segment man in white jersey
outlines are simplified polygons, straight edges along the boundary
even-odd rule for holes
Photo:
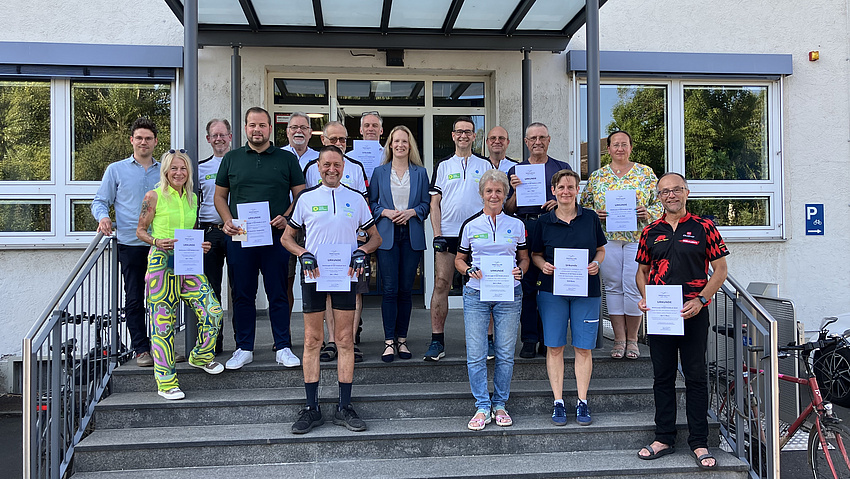
[[[365,171],[359,162],[351,159],[344,155],[344,168],[340,183],[366,195],[366,186]],[[347,146],[347,130],[341,122],[333,121],[326,124],[323,129],[322,143],[327,146],[337,146],[344,154]],[[334,316],[329,303],[325,313],[325,321],[327,325],[328,332],[327,336],[328,342],[322,349],[319,361],[328,362],[336,359],[338,353],[335,342],[334,325]],[[318,160],[311,160],[304,169],[305,181],[308,189],[321,183],[321,179],[319,171]],[[363,361],[363,354],[356,345],[354,349],[355,362]],[[361,283],[368,290],[365,275],[358,278],[357,286],[361,288]],[[362,299],[359,291],[357,291],[357,301],[361,304]],[[360,316],[356,313],[355,326],[359,323]]]
[[[510,141],[508,133],[506,129],[500,126],[496,126],[491,129],[486,138],[487,149],[488,153],[488,159],[493,167],[499,169],[507,174],[512,166],[515,166],[518,162],[506,156],[507,151]]]
[[[337,147],[325,146],[320,150],[319,169],[322,179],[321,185],[306,189],[296,198],[289,221],[281,242],[292,254],[299,257],[302,269],[302,294],[305,328],[304,354],[303,367],[307,404],[292,427],[292,433],[303,434],[325,423],[317,400],[320,370],[319,351],[323,341],[323,316],[327,299],[331,299],[335,320],[335,334],[339,351],[338,362],[339,402],[333,417],[333,423],[354,431],[364,431],[367,425],[358,416],[350,403],[354,364],[353,337],[355,294],[348,277],[344,278],[348,291],[319,291],[323,287],[313,280],[322,281],[321,274],[329,275],[332,270],[318,262],[329,245],[342,246],[352,254],[346,254],[339,266],[348,265],[348,276],[363,274],[366,255],[375,251],[381,242],[374,220],[364,197],[358,192],[340,183],[344,168],[344,156]],[[370,240],[358,248],[357,229],[367,230]],[[305,247],[297,245],[296,236],[298,230],[306,232]],[[334,263],[334,256],[330,253],[328,264]]]
[[[222,159],[231,148],[232,132],[230,123],[225,119],[214,118],[206,124],[206,139],[213,149],[213,155],[199,162],[198,167],[198,175],[200,186],[200,191],[198,217],[198,228],[204,230],[204,241],[211,242],[211,249],[204,254],[204,272],[208,279],[218,300],[222,303],[222,273],[227,253],[227,236],[222,230],[223,222],[214,205],[215,181]],[[215,349],[216,354],[222,353],[223,347],[223,334],[218,334]]]
[[[478,183],[483,173],[493,167],[488,160],[476,155],[472,151],[472,146],[475,139],[475,126],[470,117],[458,117],[453,124],[452,137],[456,147],[454,155],[441,161],[433,177],[430,190],[431,198],[431,220],[434,236],[433,244],[435,252],[435,275],[431,306],[432,340],[424,357],[425,361],[437,361],[445,355],[444,327],[448,309],[448,295],[450,291],[455,270],[454,261],[457,250],[460,227],[465,220],[482,209],[483,203],[478,190]]]

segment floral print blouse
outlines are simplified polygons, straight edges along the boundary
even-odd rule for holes
[[[616,175],[610,165],[605,166],[592,173],[581,195],[580,202],[582,206],[596,210],[605,210],[605,199],[607,190],[621,190],[630,189],[636,191],[636,199],[637,205],[643,205],[647,208],[649,215],[648,221],[638,220],[639,230],[631,232],[625,231],[609,232],[605,230],[606,238],[610,241],[614,240],[638,243],[642,228],[661,216],[663,208],[657,197],[656,189],[657,179],[652,169],[646,165],[635,163],[631,169],[621,178]],[[603,220],[603,230],[606,222]]]

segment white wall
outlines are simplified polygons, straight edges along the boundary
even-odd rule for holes
[[[674,2],[654,0],[619,0],[608,2],[600,11],[600,46],[601,50],[668,51],[793,54],[793,74],[784,81],[784,107],[785,221],[788,240],[784,242],[730,243],[729,272],[744,285],[752,281],[777,282],[781,296],[795,300],[798,318],[809,328],[816,328],[822,316],[850,311],[850,266],[850,252],[846,239],[850,230],[850,186],[845,175],[850,162],[850,31],[848,27],[848,2],[844,0],[826,0],[803,2],[758,0],[746,2],[727,0],[712,2],[681,0]],[[805,203],[823,203],[825,207],[825,236],[806,236],[804,229],[804,207]],[[586,36],[583,28],[570,43],[570,49],[586,49]],[[809,63],[807,53],[812,50],[820,50],[820,61]]]

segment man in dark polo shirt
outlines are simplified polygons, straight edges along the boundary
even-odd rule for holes
[[[291,153],[276,147],[270,142],[271,118],[267,111],[257,106],[247,110],[245,120],[246,145],[225,155],[216,178],[215,206],[223,222],[222,231],[229,236],[227,250],[228,267],[232,274],[233,322],[237,349],[226,363],[226,369],[238,369],[252,361],[256,328],[256,295],[258,287],[258,274],[262,272],[265,291],[269,302],[269,313],[277,362],[287,367],[299,367],[300,361],[291,351],[289,303],[286,290],[289,253],[279,242],[286,225],[285,215],[290,207],[289,191],[294,196],[304,189],[304,179],[296,157]],[[272,238],[271,244],[266,246],[246,247],[231,238],[239,231],[232,223],[232,218],[238,218],[237,204],[268,201]]]
[[[701,469],[714,469],[717,462],[708,450],[708,389],[706,371],[706,350],[710,311],[705,307],[726,279],[728,250],[712,221],[687,213],[686,206],[689,190],[685,178],[679,174],[670,172],[662,176],[657,184],[658,196],[665,210],[664,217],[645,227],[640,238],[636,260],[639,264],[635,282],[643,298],[637,303],[642,312],[648,311],[646,300],[646,285],[682,285],[683,307],[681,312],[684,322],[684,336],[648,335],[654,374],[655,421],[656,429],[654,442],[638,451],[640,459],[651,460],[673,452],[677,433],[676,426],[677,405],[675,383],[680,357],[686,388],[686,412],[689,430],[688,446]],[[709,279],[707,274],[709,262],[715,272]]]
[[[515,173],[515,167],[511,167],[508,172],[511,187],[505,207],[506,211],[517,215],[524,222],[528,236],[532,237],[539,216],[553,209],[557,204],[554,195],[549,187],[553,175],[563,169],[572,170],[568,164],[548,156],[550,138],[547,126],[539,122],[533,122],[525,130],[525,143],[530,153],[529,159],[518,164],[523,165],[545,164],[545,180],[546,202],[542,205],[534,205],[517,207],[515,188],[522,183]],[[539,269],[531,263],[522,281],[523,293],[521,320],[521,340],[523,344],[519,357],[530,358],[535,357],[538,342],[541,355],[545,353],[542,324],[537,308],[537,284]]]

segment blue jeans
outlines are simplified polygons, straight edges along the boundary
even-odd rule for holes
[[[381,311],[385,336],[385,340],[393,340],[407,337],[411,314],[412,304],[412,291],[417,269],[422,257],[422,251],[414,251],[410,244],[409,227],[395,225],[393,246],[388,250],[376,250],[378,266],[381,275],[382,297]]]
[[[263,283],[269,303],[268,311],[274,340],[274,350],[291,347],[289,305],[287,295],[287,281],[289,253],[280,243],[282,230],[272,228],[272,244],[267,246],[243,248],[241,243],[235,242],[228,235],[227,242],[227,258],[229,270],[232,272],[233,324],[237,348],[253,352],[256,329],[256,297],[259,283],[258,278],[261,271],[263,275]]]
[[[472,394],[476,400],[476,408],[486,410],[504,408],[509,397],[514,361],[517,333],[522,305],[522,285],[517,285],[514,289],[514,302],[484,302],[480,300],[480,292],[468,286],[464,286],[463,295],[464,317],[468,372]],[[495,366],[494,379],[494,391],[491,399],[488,391],[486,358],[488,349],[488,329],[491,313],[494,321]]]

